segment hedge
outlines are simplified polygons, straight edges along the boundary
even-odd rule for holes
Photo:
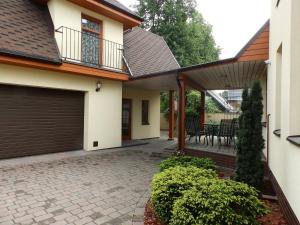
[[[178,166],[186,167],[191,165],[200,168],[207,169],[211,169],[216,170],[214,162],[210,159],[206,158],[193,157],[187,156],[174,156],[165,160],[160,163],[160,170],[161,172],[171,167]]]
[[[167,223],[170,221],[174,202],[183,195],[183,192],[195,186],[200,180],[209,178],[210,180],[217,177],[216,171],[209,169],[202,169],[192,166],[184,167],[176,166],[165,170],[162,172],[155,175],[152,181],[151,186],[152,191],[151,194],[151,200],[157,216],[159,217],[162,222]]]
[[[256,219],[268,212],[262,202],[258,198],[258,194],[255,189],[245,184],[228,180],[212,179],[201,179],[196,186],[186,191],[181,198],[179,198],[174,202],[171,219],[169,225],[218,225],[224,224],[229,225],[252,225],[257,224]]]

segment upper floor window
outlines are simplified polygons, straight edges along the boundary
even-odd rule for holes
[[[82,45],[81,44],[82,52],[82,61],[87,64],[96,65],[102,64],[102,22],[99,20],[90,17],[85,15],[83,15],[81,25],[82,23],[82,41],[81,39]]]

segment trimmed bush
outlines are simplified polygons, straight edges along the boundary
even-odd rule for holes
[[[207,178],[212,179],[217,177],[216,171],[209,169],[202,169],[192,166],[184,167],[176,166],[165,170],[162,172],[155,175],[152,181],[151,186],[152,191],[151,194],[151,198],[152,204],[155,210],[156,214],[162,222],[167,223],[170,221],[172,211],[174,202],[176,200],[183,195],[183,192],[195,186],[200,180]]]
[[[191,189],[184,192],[183,196],[175,200],[171,218],[170,225],[247,225],[252,225],[257,224],[256,219],[268,212],[262,202],[258,198],[258,194],[255,189],[245,184],[227,180],[213,179],[200,179],[197,185]]]
[[[202,158],[185,156],[174,156],[165,160],[160,163],[160,171],[164,171],[166,169],[171,168],[169,167],[180,166],[185,167],[190,166],[194,166],[200,168],[207,169],[211,169],[216,170],[214,162],[210,159],[206,158]]]

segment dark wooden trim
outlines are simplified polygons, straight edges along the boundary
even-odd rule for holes
[[[123,136],[122,134],[122,140],[132,140],[132,99],[124,98],[122,100],[122,106],[123,104],[123,102],[128,102],[130,105],[130,111],[129,115],[130,113],[129,124],[129,135],[127,136]],[[122,108],[123,111],[123,106]]]
[[[270,20],[268,20],[257,32],[248,42],[240,51],[236,56],[236,58],[240,58],[251,45],[265,30],[270,24]]]
[[[205,118],[205,99],[206,101],[205,96],[206,98],[205,93],[204,91],[201,92],[200,107],[200,111],[199,109],[200,113],[199,111],[200,115],[200,129],[203,130],[204,130]]]
[[[179,151],[184,151],[185,143],[185,114],[186,96],[185,91],[186,93],[186,88],[185,79],[181,76],[178,77],[179,89],[179,110],[178,108],[179,116],[179,120],[178,139],[178,147]]]
[[[128,75],[122,72],[114,72],[109,70],[92,68],[72,63],[52,64],[34,60],[25,59],[20,57],[13,56],[8,56],[0,55],[0,63],[12,65],[17,66],[26,67],[44,70],[51,71],[60,72],[64,73],[80,75],[93,77],[97,77],[107,79],[115,80],[126,81],[129,79]]]
[[[175,91],[171,90],[169,92],[169,140],[173,140],[174,136],[174,92]]]
[[[88,0],[67,0],[77,5],[92,11],[98,13],[115,20],[123,24],[124,26],[124,30],[126,30],[137,26],[141,24],[142,20],[141,18],[136,18],[138,17],[133,15],[123,12],[125,11],[119,12],[122,10],[113,8],[112,7],[99,2],[100,1]]]
[[[100,20],[95,18],[82,13],[81,18],[81,27],[82,31],[90,32],[91,33],[98,34],[99,36],[99,65],[103,65],[103,22]],[[92,30],[85,28],[84,27],[82,24],[82,19],[85,19],[95,23],[99,24],[99,28],[100,28],[99,32],[96,32]],[[82,55],[82,47],[83,45],[81,43],[81,57]]]
[[[188,75],[187,75],[183,73],[181,73],[181,75],[185,81],[186,86],[193,88],[193,89],[198,91],[201,92],[205,90],[205,88],[204,88],[196,82],[189,78]]]
[[[279,204],[284,215],[288,225],[298,225],[300,224],[298,219],[297,218],[283,192],[274,175],[270,169],[269,171],[269,176],[274,188],[277,195]]]
[[[288,136],[287,139],[288,141],[297,146],[300,147],[300,135],[291,135],[293,136]]]

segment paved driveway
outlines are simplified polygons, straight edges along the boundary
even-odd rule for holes
[[[74,224],[78,225],[83,224],[133,224],[133,215],[138,213],[142,216],[142,209],[147,198],[149,183],[153,175],[157,170],[157,165],[162,159],[163,148],[170,144],[165,140],[156,140],[147,145],[124,149],[119,149],[88,153],[84,152],[75,152],[49,155],[13,160],[0,161],[0,224],[8,225],[13,224]],[[134,219],[138,222],[142,217]]]

